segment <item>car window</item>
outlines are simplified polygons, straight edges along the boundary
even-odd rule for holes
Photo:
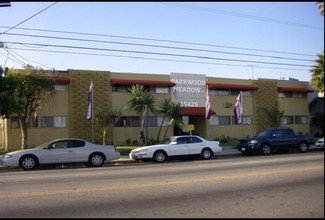
[[[284,131],[282,130],[278,130],[274,132],[273,136],[276,137],[280,137],[284,136]]]
[[[71,147],[76,148],[80,147],[84,147],[85,146],[85,142],[81,140],[73,140],[72,143]]]
[[[47,146],[49,147],[46,148],[51,149],[61,149],[68,148],[69,146],[69,141],[58,141],[54,142]]]
[[[177,144],[187,144],[187,138],[185,137],[179,137],[181,138],[177,138]]]
[[[197,137],[189,137],[189,143],[199,143],[203,141]]]

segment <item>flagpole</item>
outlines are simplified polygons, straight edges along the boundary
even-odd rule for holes
[[[242,111],[241,120],[242,132],[242,136],[244,139],[244,122],[243,124],[244,120],[243,107],[243,98],[242,91],[240,91],[241,103],[241,107]]]
[[[94,143],[94,113],[93,108],[94,104],[93,106],[94,102],[93,96],[94,92],[94,84],[92,81],[92,94],[91,94],[92,96],[91,101],[92,99],[91,109],[92,107],[91,111],[92,115],[91,118],[92,116],[91,122],[92,120],[92,143]]]
[[[87,116],[87,120],[91,120],[92,139],[92,142],[94,142],[94,119],[93,102],[93,90],[94,92],[93,85],[93,81],[91,81],[88,93],[88,105]]]

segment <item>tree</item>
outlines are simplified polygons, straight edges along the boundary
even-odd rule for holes
[[[323,135],[324,133],[324,114],[319,112],[313,117],[312,117],[311,121],[312,125],[316,126],[317,128],[317,135]]]
[[[112,126],[116,119],[120,117],[121,113],[121,111],[119,110],[115,110],[108,108],[96,107],[95,110],[94,114],[95,124],[101,131],[102,133],[102,142],[104,146],[105,144],[106,134],[107,134],[109,130]],[[112,144],[112,139],[111,142]]]
[[[316,91],[320,92],[324,92],[324,50],[322,53],[317,55],[318,57],[318,59],[316,61],[318,64],[314,66],[313,67],[313,68],[309,71],[313,73],[312,74],[311,84],[315,89]]]
[[[319,2],[315,3],[318,4],[318,7],[322,16],[324,16],[324,2]]]
[[[14,112],[16,107],[14,101],[13,96],[16,86],[17,88],[18,81],[15,77],[10,75],[8,77],[7,73],[9,69],[5,67],[5,71],[0,65],[0,103],[6,103],[0,105],[0,116],[1,118],[5,118],[9,117],[12,112]]]
[[[145,145],[147,140],[144,134],[144,126],[145,120],[147,116],[150,112],[155,113],[155,100],[153,96],[149,91],[148,89],[145,89],[143,85],[132,85],[131,89],[129,90],[131,93],[133,97],[128,103],[130,106],[130,110],[132,110],[136,112],[139,116],[140,120],[140,138],[142,142],[143,145]]]
[[[158,144],[160,140],[160,135],[162,128],[163,125],[166,119],[170,117],[170,111],[172,107],[172,104],[171,99],[164,99],[160,104],[158,107],[160,108],[157,110],[157,114],[159,114],[163,116],[163,120],[161,122],[158,133],[156,141]]]
[[[269,126],[272,127],[280,127],[281,123],[281,120],[284,114],[284,110],[281,111],[279,108],[278,102],[277,104],[272,107],[273,108],[268,109],[264,108],[260,108],[259,110],[263,111],[268,119],[269,119]]]
[[[7,74],[17,79],[18,82],[12,97],[14,102],[15,108],[13,113],[17,114],[20,127],[21,131],[21,136],[22,140],[21,145],[21,149],[26,149],[27,147],[28,134],[27,130],[33,120],[33,115],[36,115],[36,110],[40,108],[45,103],[55,94],[54,87],[54,83],[42,69],[36,68],[29,65],[24,67],[24,70],[20,70],[10,69]]]
[[[164,137],[164,141],[166,137],[166,135],[168,130],[171,125],[176,126],[181,129],[183,129],[182,128],[184,124],[182,118],[181,111],[181,107],[180,103],[173,103],[172,101],[171,105],[170,110],[167,117],[170,121],[170,122],[166,128],[165,130]]]

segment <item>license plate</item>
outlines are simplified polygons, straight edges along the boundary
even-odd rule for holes
[[[241,151],[245,151],[247,149],[245,148],[241,148]]]

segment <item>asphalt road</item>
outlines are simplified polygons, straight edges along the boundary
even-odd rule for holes
[[[175,161],[162,164],[146,163],[139,163],[130,165],[120,165],[112,164],[99,168],[84,168],[72,167],[64,169],[41,169],[33,171],[24,171],[4,172],[0,173],[0,208],[1,218],[102,218],[188,218],[192,217],[201,218],[324,218],[324,151],[306,153],[278,154],[267,156],[231,157],[224,159],[217,158],[208,161],[196,160]]]

